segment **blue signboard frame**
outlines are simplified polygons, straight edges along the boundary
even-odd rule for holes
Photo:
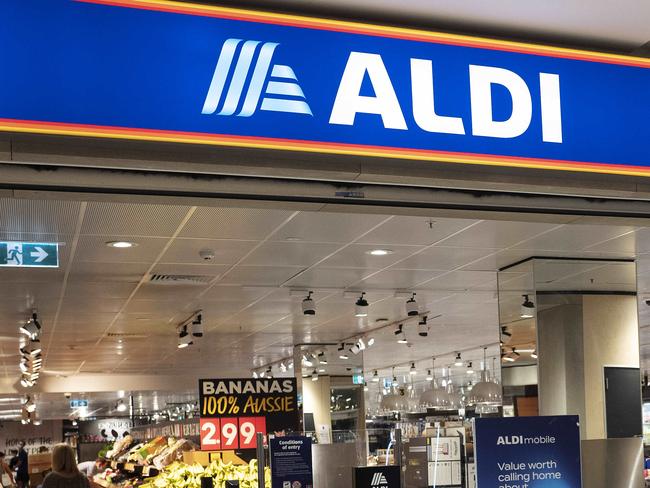
[[[540,416],[542,417],[484,418],[475,420],[475,455],[477,488],[582,488],[582,483],[579,420],[578,416]]]
[[[39,133],[205,144],[411,159],[425,161],[642,175],[650,175],[650,156],[645,146],[650,134],[646,119],[650,106],[650,60],[646,59],[396,28],[157,0],[7,0],[1,3],[0,58],[12,75],[0,77],[0,131]]]

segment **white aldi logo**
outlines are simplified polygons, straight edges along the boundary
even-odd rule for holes
[[[372,479],[371,486],[371,487],[376,488],[378,488],[383,487],[388,485],[388,483],[387,479],[383,473],[379,472],[374,474]]]
[[[291,66],[271,63],[278,43],[256,41],[254,40],[228,39],[223,44],[201,114],[215,114],[223,116],[251,117],[257,110],[313,115]]]

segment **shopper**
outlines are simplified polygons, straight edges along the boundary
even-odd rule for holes
[[[20,440],[18,447],[19,447],[17,456],[18,460],[17,465],[15,480],[18,488],[27,488],[29,485],[29,474],[28,455],[25,449],[25,442]]]
[[[4,476],[1,475],[7,474],[10,484],[9,486],[15,486],[15,482],[13,474],[9,466],[6,461],[4,452],[0,452],[0,476],[3,476],[0,479],[0,485],[6,488],[7,485],[3,481]]]
[[[97,474],[103,472],[106,465],[106,460],[102,458],[98,458],[94,461],[86,461],[78,464],[78,468],[81,473],[91,480]]]
[[[80,472],[77,466],[74,452],[71,446],[67,444],[56,444],[52,451],[52,471],[45,478],[42,484],[42,488],[90,488],[88,478]]]
[[[12,472],[14,473],[16,472],[19,459],[18,458],[18,451],[17,449],[13,449],[11,450],[10,451],[10,456],[9,466]]]

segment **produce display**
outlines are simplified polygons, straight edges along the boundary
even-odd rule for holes
[[[211,462],[206,468],[198,464],[189,465],[179,462],[175,462],[168,466],[156,477],[147,479],[139,488],[201,488],[201,477],[212,477],[214,488],[224,488],[226,480],[238,480],[240,488],[258,488],[257,460],[252,460],[248,465],[237,465],[230,463],[224,463],[220,460]],[[271,488],[271,475],[269,467],[265,467],[265,488]]]
[[[187,439],[175,439],[173,436],[168,438],[163,436],[157,437],[152,440],[145,443],[136,444],[133,438],[129,434],[125,438],[115,442],[112,449],[106,453],[106,458],[113,461],[132,463],[143,466],[153,466],[158,469],[162,469],[166,466],[181,459],[183,451],[188,451],[195,450],[197,446]]]

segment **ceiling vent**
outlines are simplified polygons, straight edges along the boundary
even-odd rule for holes
[[[200,275],[191,275],[169,274],[151,274],[148,283],[158,285],[204,285],[209,284],[216,276]]]

